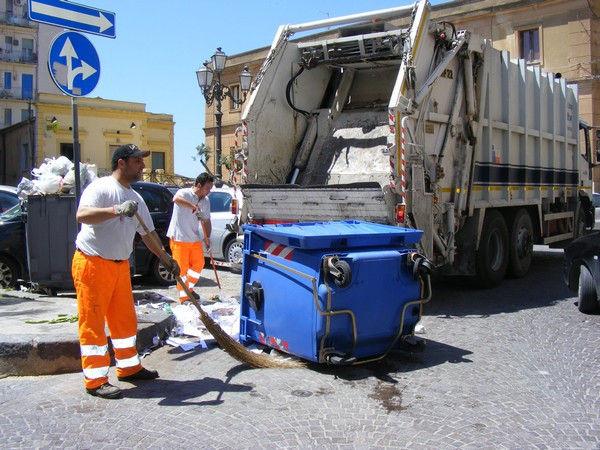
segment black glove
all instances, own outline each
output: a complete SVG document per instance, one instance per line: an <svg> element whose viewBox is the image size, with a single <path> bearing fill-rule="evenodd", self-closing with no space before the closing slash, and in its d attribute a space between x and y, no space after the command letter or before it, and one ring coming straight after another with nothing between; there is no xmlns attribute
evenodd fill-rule
<svg viewBox="0 0 600 450"><path fill-rule="evenodd" d="M133 217L137 211L139 205L134 201L128 200L123 203L118 205L114 205L113 208L114 213L118 216L122 216Z"/></svg>
<svg viewBox="0 0 600 450"><path fill-rule="evenodd" d="M165 267L173 276L178 277L180 274L180 268L176 260L171 256L167 254L165 259L168 260L164 263Z"/></svg>

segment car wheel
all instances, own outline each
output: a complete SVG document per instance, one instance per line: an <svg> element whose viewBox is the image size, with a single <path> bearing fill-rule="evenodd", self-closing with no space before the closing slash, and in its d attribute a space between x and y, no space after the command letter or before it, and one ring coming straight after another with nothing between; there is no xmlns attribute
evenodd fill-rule
<svg viewBox="0 0 600 450"><path fill-rule="evenodd" d="M3 256L0 256L0 287L5 289L15 287L19 274L17 267L11 260Z"/></svg>
<svg viewBox="0 0 600 450"><path fill-rule="evenodd" d="M581 313L591 313L600 309L600 305L598 301L598 297L593 277L589 270L586 266L582 265L580 268L578 295L578 308Z"/></svg>
<svg viewBox="0 0 600 450"><path fill-rule="evenodd" d="M175 284L176 280L174 276L169 272L158 258L153 258L151 265L151 272L153 277L157 283L162 286L167 286Z"/></svg>
<svg viewBox="0 0 600 450"><path fill-rule="evenodd" d="M238 241L234 238L229 241L226 246L224 253L225 257L225 261L233 265L241 265L243 256L243 243Z"/></svg>

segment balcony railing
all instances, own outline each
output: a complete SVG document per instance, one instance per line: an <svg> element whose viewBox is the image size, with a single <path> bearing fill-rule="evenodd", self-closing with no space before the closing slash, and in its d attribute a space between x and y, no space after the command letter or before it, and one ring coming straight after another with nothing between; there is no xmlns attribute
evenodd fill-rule
<svg viewBox="0 0 600 450"><path fill-rule="evenodd" d="M24 89L20 87L16 87L11 89L7 89L0 87L0 100L12 99L15 100L29 100L34 98L34 89Z"/></svg>
<svg viewBox="0 0 600 450"><path fill-rule="evenodd" d="M26 49L19 51L7 51L0 49L0 61L24 63L28 63L37 64L37 54L31 51Z"/></svg>
<svg viewBox="0 0 600 450"><path fill-rule="evenodd" d="M27 17L20 16L10 12L0 12L0 24L4 24L22 27L31 28L37 28L37 22L30 21Z"/></svg>

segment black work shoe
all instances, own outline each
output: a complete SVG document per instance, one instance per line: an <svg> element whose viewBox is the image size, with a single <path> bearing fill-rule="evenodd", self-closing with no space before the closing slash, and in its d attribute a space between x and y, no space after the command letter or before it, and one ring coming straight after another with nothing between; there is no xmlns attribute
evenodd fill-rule
<svg viewBox="0 0 600 450"><path fill-rule="evenodd" d="M125 381L146 380L151 380L159 377L158 371L154 370L149 370L143 367L141 370L131 375L123 377L118 377L118 381Z"/></svg>
<svg viewBox="0 0 600 450"><path fill-rule="evenodd" d="M193 291L191 291L192 297L197 301L201 300L200 299L200 295ZM185 300L180 303L183 305L189 305L194 303L190 300Z"/></svg>
<svg viewBox="0 0 600 450"><path fill-rule="evenodd" d="M122 392L119 388L108 383L106 383L96 388L86 388L87 393L93 396L108 399L117 399L122 397Z"/></svg>

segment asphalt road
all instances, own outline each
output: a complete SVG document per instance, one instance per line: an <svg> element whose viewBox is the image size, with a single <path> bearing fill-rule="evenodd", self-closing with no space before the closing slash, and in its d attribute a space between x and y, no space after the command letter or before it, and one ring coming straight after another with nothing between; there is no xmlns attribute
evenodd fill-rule
<svg viewBox="0 0 600 450"><path fill-rule="evenodd" d="M3 448L213 448L217 449L268 448L382 448L472 449L491 448L522 449L600 449L600 315L582 315L577 309L575 296L563 285L561 269L562 252L536 251L531 273L523 279L508 280L494 290L474 290L461 281L435 284L433 298L424 311L426 350L418 355L398 352L377 363L347 367L311 364L301 369L246 369L217 347L187 352L164 346L143 359L145 366L160 370L160 379L135 385L117 382L112 368L111 379L124 390L125 399L108 401L85 395L80 374L0 379L0 440ZM203 272L200 293L238 294L240 278L220 270L222 289L218 289L210 272Z"/></svg>

